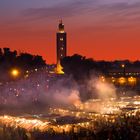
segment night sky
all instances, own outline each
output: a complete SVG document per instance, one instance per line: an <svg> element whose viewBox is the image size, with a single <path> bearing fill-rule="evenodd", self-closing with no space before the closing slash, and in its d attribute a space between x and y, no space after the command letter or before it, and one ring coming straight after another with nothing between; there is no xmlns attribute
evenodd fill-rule
<svg viewBox="0 0 140 140"><path fill-rule="evenodd" d="M15 49L22 52L29 52L29 53L42 55L44 59L46 59L48 63L56 63L56 35L57 27L59 19L63 19L65 25L65 29L68 34L68 56L76 53L99 60L105 59L106 60L125 59L136 60L140 58L140 0L0 0L0 47L9 47L13 50Z"/></svg>

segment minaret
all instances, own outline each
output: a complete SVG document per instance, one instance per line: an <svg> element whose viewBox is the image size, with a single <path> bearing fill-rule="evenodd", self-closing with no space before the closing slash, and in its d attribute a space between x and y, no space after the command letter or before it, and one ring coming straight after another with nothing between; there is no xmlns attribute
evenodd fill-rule
<svg viewBox="0 0 140 140"><path fill-rule="evenodd" d="M57 43L57 49L56 47L57 53L57 64L56 73L62 74L65 72L62 71L61 60L62 59L65 57L66 57L67 53L67 35L64 29L64 25L61 19L58 26L58 31L56 35L57 39L56 41Z"/></svg>
<svg viewBox="0 0 140 140"><path fill-rule="evenodd" d="M57 37L57 63L61 62L61 58L62 60L65 56L66 58L67 50L67 46L66 48L67 44L67 35L65 31L64 30L64 25L62 21L63 20L60 20L58 28Z"/></svg>

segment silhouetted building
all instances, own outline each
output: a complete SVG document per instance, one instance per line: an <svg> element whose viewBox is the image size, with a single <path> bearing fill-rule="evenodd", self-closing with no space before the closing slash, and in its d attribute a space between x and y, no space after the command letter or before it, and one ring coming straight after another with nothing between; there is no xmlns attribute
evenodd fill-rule
<svg viewBox="0 0 140 140"><path fill-rule="evenodd" d="M66 57L67 53L67 35L65 31L64 30L64 25L62 21L61 19L58 27L57 38L57 64L60 63L61 59L64 59L62 58Z"/></svg>

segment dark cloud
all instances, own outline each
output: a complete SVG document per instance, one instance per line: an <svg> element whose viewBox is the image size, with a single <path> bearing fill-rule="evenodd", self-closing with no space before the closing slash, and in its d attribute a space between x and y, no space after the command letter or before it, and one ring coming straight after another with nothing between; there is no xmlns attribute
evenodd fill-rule
<svg viewBox="0 0 140 140"><path fill-rule="evenodd" d="M137 1L139 0L134 0L133 3L128 3L128 0L116 0L118 1L110 0L59 0L59 2L54 2L51 6L47 5L44 5L44 7L29 8L22 11L20 17L17 17L16 23L17 25L17 23L22 25L24 22L24 27L27 23L27 28L29 24L29 26L33 24L40 24L40 20L43 20L42 24L42 28L43 26L44 21L48 20L57 19L63 18L76 17L74 22L81 23L80 26L78 24L78 28L83 28L90 27L90 29L99 30L104 31L102 30L107 30L112 28L119 29L125 29L133 27L133 28L137 28L139 26L137 26L140 22L140 2ZM14 20L12 25L10 21L10 26L15 26L15 22ZM83 14L82 20L78 17L82 16ZM76 29L78 30L77 27L76 25ZM84 21L86 20L87 22Z"/></svg>
<svg viewBox="0 0 140 140"><path fill-rule="evenodd" d="M65 3L60 3L58 6L58 4L51 7L35 8L31 8L27 9L22 12L22 15L27 18L37 19L44 18L52 18L65 17L69 17L74 16L78 14L82 14L81 13L86 11L88 9L89 5L92 1L91 0L87 0L86 2L83 0L76 0L78 1L73 1Z"/></svg>
<svg viewBox="0 0 140 140"><path fill-rule="evenodd" d="M111 4L103 4L96 8L92 9L91 10L92 14L97 16L100 17L100 25L106 27L106 26L112 28L110 27L114 27L118 29L119 28L121 29L129 26L129 27L133 26L133 27L139 23L140 23L140 3L130 4L123 2L119 3Z"/></svg>
<svg viewBox="0 0 140 140"><path fill-rule="evenodd" d="M62 3L56 4L51 7L34 8L30 8L23 11L22 12L22 16L26 19L35 19L54 18L63 18L75 16L80 15L84 14L82 13L89 15L87 14L93 15L95 19L94 19L96 22L96 16L97 16L102 20L107 19L116 18L116 20L120 19L125 20L129 20L133 18L135 18L133 19L139 18L140 14L139 7L140 9L140 3L136 0L133 1L133 3L128 2L128 0L118 0L118 2L111 0L85 0L72 0L69 2L67 1Z"/></svg>

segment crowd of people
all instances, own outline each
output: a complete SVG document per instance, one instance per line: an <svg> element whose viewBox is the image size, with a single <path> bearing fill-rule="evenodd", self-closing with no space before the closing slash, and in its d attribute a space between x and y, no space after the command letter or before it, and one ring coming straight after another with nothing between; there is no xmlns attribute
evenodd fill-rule
<svg viewBox="0 0 140 140"><path fill-rule="evenodd" d="M17 109L23 107L25 108L27 104L29 106L27 107L28 109L31 104L32 106L36 104L40 101L41 103L42 99L43 93L47 92L49 86L49 82L51 78L49 77L48 73L44 70L40 71L42 72L35 72L32 74L30 74L30 77L26 79L22 79L18 81L13 81L5 83L7 84L0 85L0 101L1 115L8 107L8 109L16 106L16 110L19 110Z"/></svg>
<svg viewBox="0 0 140 140"><path fill-rule="evenodd" d="M75 131L75 126L74 124L70 132L67 132L63 131L62 133L57 133L51 128L44 132L40 132L39 130L35 129L31 131L30 132L24 129L19 127L17 128L13 128L9 126L6 126L1 124L0 131L0 140L49 140L47 139L52 140L139 140L140 138L140 133L139 135L140 129L140 125L139 114L135 116L122 116L117 119L116 120L114 123L108 122L101 122L97 120L95 124L96 124L96 127L94 126L86 129L81 127L77 130L79 131Z"/></svg>

